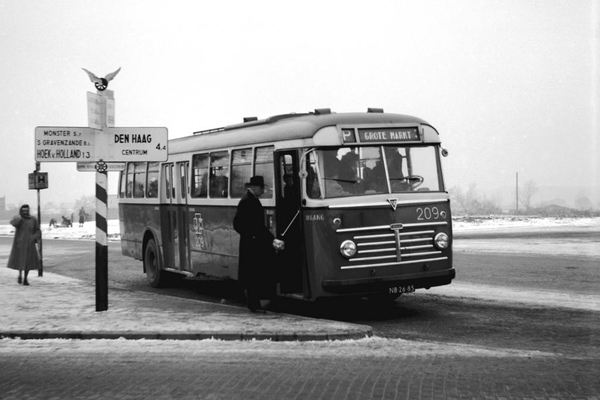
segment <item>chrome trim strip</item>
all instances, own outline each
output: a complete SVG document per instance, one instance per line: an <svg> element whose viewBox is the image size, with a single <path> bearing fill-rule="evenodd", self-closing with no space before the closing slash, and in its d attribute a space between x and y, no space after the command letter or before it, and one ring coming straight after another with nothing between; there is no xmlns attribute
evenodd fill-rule
<svg viewBox="0 0 600 400"><path fill-rule="evenodd" d="M424 256L437 255L443 253L440 251L433 251L429 252L413 253L406 254L403 254L403 257L413 257Z"/></svg>
<svg viewBox="0 0 600 400"><path fill-rule="evenodd" d="M361 262L365 261L374 260L384 259L391 258L396 258L396 254L388 256L364 257L349 259L350 262L357 262L361 261ZM396 251L396 249L393 250Z"/></svg>
<svg viewBox="0 0 600 400"><path fill-rule="evenodd" d="M357 232L377 230L384 229L391 229L391 225L381 225L377 226L369 227L347 228L337 229L335 233ZM403 228L419 227L430 226L444 226L448 224L445 220L440 222L413 223L402 224ZM413 232L409 234L414 234Z"/></svg>
<svg viewBox="0 0 600 400"><path fill-rule="evenodd" d="M386 234L366 235L358 236L354 236L355 241L356 240L367 239L381 238L388 237L393 237L396 235L393 233L386 233ZM434 232L432 231L431 231L432 233Z"/></svg>
<svg viewBox="0 0 600 400"><path fill-rule="evenodd" d="M421 238L407 239L401 240L401 243L408 243L425 242L429 241L433 242L433 238L432 237L428 237L426 238Z"/></svg>
<svg viewBox="0 0 600 400"><path fill-rule="evenodd" d="M369 268L378 267L395 266L408 264L412 264L422 262L426 262L439 261L448 260L448 257L437 257L439 258L425 259L405 261L386 263L373 264L367 265L343 266L341 268L342 270L347 269L354 269Z"/></svg>
<svg viewBox="0 0 600 400"><path fill-rule="evenodd" d="M369 246L386 245L393 244L397 243L394 241L380 241L382 242L377 242L361 243L357 243L357 245L358 247Z"/></svg>
<svg viewBox="0 0 600 400"><path fill-rule="evenodd" d="M382 252L396 252L397 249L394 247L392 248L373 249L369 250L362 250L358 251L358 254L377 253Z"/></svg>
<svg viewBox="0 0 600 400"><path fill-rule="evenodd" d="M401 250L411 250L422 249L426 249L433 248L433 244L429 244L431 245L427 245L411 246L401 247ZM407 256L410 254L403 254L403 256Z"/></svg>
<svg viewBox="0 0 600 400"><path fill-rule="evenodd" d="M355 241L356 240L368 239L379 238L389 237L393 237L396 235L393 233L387 233L385 234L366 235L358 236L354 236ZM436 232L433 230L429 230L427 231L420 231L410 232L400 233L400 236L409 236L427 234L432 234Z"/></svg>
<svg viewBox="0 0 600 400"><path fill-rule="evenodd" d="M380 225L379 226L367 227L349 228L345 228L337 229L335 233L353 232L365 231L369 230L390 229L390 225Z"/></svg>
<svg viewBox="0 0 600 400"><path fill-rule="evenodd" d="M393 255L389 256L385 256L365 257L361 257L357 258L349 259L350 262L354 262L365 261L382 259L391 258L395 258L396 256L397 255ZM436 255L441 254L441 251L432 251L432 252L410 253L402 253L402 257L414 257L425 256Z"/></svg>
<svg viewBox="0 0 600 400"><path fill-rule="evenodd" d="M432 234L436 232L433 230L429 230L427 231L420 231L410 232L400 233L400 236L408 236L424 234Z"/></svg>
<svg viewBox="0 0 600 400"><path fill-rule="evenodd" d="M382 207L380 206L390 207L390 204L386 201L379 202L365 203L351 204L329 205L328 208L333 209L349 208L364 207ZM416 204L414 205L425 204L440 203L449 202L449 199L429 199L427 200L405 200L397 202L397 206L401 205ZM394 193L386 195L394 195Z"/></svg>
<svg viewBox="0 0 600 400"><path fill-rule="evenodd" d="M381 241L379 242L357 243L357 247L363 247L372 246L385 245L394 244L397 242L393 241ZM401 244L404 243L409 243L426 242L430 241L433 242L433 238L417 238L413 239L407 239L401 240ZM407 249L407 247L402 247L402 249Z"/></svg>

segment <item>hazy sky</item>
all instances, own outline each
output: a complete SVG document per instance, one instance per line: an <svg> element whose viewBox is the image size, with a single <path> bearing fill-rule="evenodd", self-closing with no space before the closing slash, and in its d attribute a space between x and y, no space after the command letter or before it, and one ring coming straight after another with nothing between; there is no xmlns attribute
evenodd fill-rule
<svg viewBox="0 0 600 400"><path fill-rule="evenodd" d="M82 67L101 75L123 68L110 85L116 100L116 126L167 126L170 138L190 135L194 131L238 123L246 116L266 117L287 112L305 112L327 107L336 112L363 112L372 107L423 118L435 126L451 156L443 160L448 187L473 184L505 200L514 196L515 173L521 181L534 180L540 187L565 186L584 188L600 184L600 128L600 1L532 0L298 1L98 1L0 0L0 164L0 196L6 196L6 204L36 203L36 192L28 190L27 175L35 168L34 131L36 126L87 126L86 91L96 92ZM74 163L42 163L41 170L49 173L50 188L42 192L42 202L68 202L94 194L95 173L78 172ZM116 176L110 174L108 191L116 194Z"/></svg>

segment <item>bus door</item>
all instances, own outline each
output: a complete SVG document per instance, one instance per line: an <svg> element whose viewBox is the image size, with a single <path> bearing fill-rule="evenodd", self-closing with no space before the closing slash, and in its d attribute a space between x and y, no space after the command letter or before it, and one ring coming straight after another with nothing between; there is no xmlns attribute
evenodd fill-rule
<svg viewBox="0 0 600 400"><path fill-rule="evenodd" d="M187 202L189 189L189 182L188 178L189 162L176 162L176 171L177 191L175 200L177 204L176 211L176 225L175 229L178 241L174 245L174 253L178 253L179 262L178 267L182 270L190 270L189 261L189 241L188 206Z"/></svg>
<svg viewBox="0 0 600 400"><path fill-rule="evenodd" d="M162 165L162 185L165 189L165 193L164 204L166 204L162 217L162 222L163 250L165 263L165 267L170 268L179 269L179 252L175 252L174 249L178 248L179 237L177 227L176 183L174 180L174 163L166 163Z"/></svg>
<svg viewBox="0 0 600 400"><path fill-rule="evenodd" d="M300 185L298 155L296 151L277 152L276 158L278 167L277 182L276 213L277 237L285 241L285 249L279 253L277 270L281 272L279 277L281 293L292 294L301 294L306 286L302 283L307 279L304 268L303 245L304 241L302 232L300 199Z"/></svg>
<svg viewBox="0 0 600 400"><path fill-rule="evenodd" d="M163 186L166 190L166 211L163 220L163 246L166 267L177 270L188 270L188 251L187 214L187 175L188 162L178 162L177 164L169 163L163 165Z"/></svg>

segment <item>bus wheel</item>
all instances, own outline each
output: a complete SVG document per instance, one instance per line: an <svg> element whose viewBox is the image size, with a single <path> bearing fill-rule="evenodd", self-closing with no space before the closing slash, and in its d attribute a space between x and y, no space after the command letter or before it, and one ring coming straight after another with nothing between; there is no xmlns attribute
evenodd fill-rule
<svg viewBox="0 0 600 400"><path fill-rule="evenodd" d="M149 283L152 287L159 287L163 286L164 282L163 272L160 268L158 257L158 253L156 244L154 239L150 239L147 244L145 249L143 262L146 273L147 279Z"/></svg>

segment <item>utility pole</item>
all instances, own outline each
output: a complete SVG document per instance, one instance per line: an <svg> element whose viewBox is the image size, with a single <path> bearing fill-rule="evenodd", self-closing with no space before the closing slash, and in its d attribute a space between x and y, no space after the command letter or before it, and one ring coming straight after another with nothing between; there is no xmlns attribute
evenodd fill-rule
<svg viewBox="0 0 600 400"><path fill-rule="evenodd" d="M516 174L516 213L518 216L519 212L519 190L518 175L518 171Z"/></svg>

